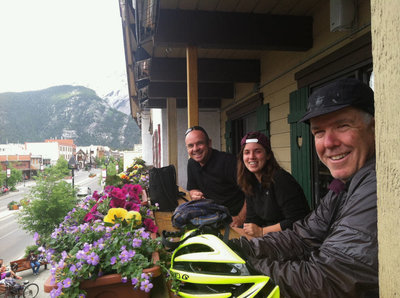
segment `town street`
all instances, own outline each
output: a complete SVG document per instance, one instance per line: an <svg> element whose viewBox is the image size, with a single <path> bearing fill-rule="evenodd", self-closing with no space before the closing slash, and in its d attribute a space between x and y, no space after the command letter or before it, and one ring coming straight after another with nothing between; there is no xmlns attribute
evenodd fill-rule
<svg viewBox="0 0 400 298"><path fill-rule="evenodd" d="M17 222L18 211L9 211L6 205L13 200L18 202L28 194L31 187L36 183L33 181L28 181L17 185L17 191L8 193L8 194L0 196L0 258L4 259L4 264L8 265L10 261L22 258L23 257L26 246L34 244L33 236L29 234L20 228ZM86 190L89 186L92 192L96 190L100 191L102 188L99 183L101 171L100 169L93 169L90 171L75 171L74 182L75 187L79 187ZM96 177L89 178L89 173L95 173Z"/></svg>

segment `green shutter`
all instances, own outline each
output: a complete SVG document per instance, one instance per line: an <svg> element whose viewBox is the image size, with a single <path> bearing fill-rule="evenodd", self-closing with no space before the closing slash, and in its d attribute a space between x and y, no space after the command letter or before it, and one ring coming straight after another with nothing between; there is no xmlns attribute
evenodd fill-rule
<svg viewBox="0 0 400 298"><path fill-rule="evenodd" d="M309 205L312 206L311 167L311 138L310 140L311 135L309 125L304 123L298 123L298 122L304 114L307 106L308 88L306 87L290 93L290 113L288 116L288 122L290 126L291 162L292 174L302 187L306 196Z"/></svg>
<svg viewBox="0 0 400 298"><path fill-rule="evenodd" d="M232 122L231 120L227 120L225 123L225 132L226 150L224 151L231 153L232 153Z"/></svg>
<svg viewBox="0 0 400 298"><path fill-rule="evenodd" d="M263 133L269 138L270 138L270 129L269 110L269 104L265 104L257 108L256 112L257 122L257 130Z"/></svg>

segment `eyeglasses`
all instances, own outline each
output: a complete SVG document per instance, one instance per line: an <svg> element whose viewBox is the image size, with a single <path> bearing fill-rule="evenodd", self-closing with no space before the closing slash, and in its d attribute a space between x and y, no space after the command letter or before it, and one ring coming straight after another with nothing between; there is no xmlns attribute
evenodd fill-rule
<svg viewBox="0 0 400 298"><path fill-rule="evenodd" d="M195 130L197 130L202 131L206 136L208 140L208 135L206 131L200 126L194 126L189 128L188 128L185 133L185 137L191 132Z"/></svg>

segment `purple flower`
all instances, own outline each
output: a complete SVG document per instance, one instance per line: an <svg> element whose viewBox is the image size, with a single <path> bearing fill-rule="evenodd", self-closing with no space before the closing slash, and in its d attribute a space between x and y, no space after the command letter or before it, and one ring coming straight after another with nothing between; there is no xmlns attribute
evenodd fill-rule
<svg viewBox="0 0 400 298"><path fill-rule="evenodd" d="M72 284L72 280L70 278L66 278L63 282L63 287L65 288L69 288Z"/></svg>
<svg viewBox="0 0 400 298"><path fill-rule="evenodd" d="M66 259L68 255L66 251L63 251L61 254L63 260L65 260Z"/></svg>
<svg viewBox="0 0 400 298"><path fill-rule="evenodd" d="M148 239L150 235L150 233L142 231L144 232L141 233L141 237L145 239Z"/></svg>
<svg viewBox="0 0 400 298"><path fill-rule="evenodd" d="M99 262L99 256L94 252L92 252L87 258L88 265L89 264L94 265L94 266L98 264Z"/></svg>
<svg viewBox="0 0 400 298"><path fill-rule="evenodd" d="M72 273L75 273L77 271L77 267L73 264L72 264L69 269Z"/></svg>
<svg viewBox="0 0 400 298"><path fill-rule="evenodd" d="M85 243L83 249L83 251L87 253L88 252L90 251L92 245L87 243Z"/></svg>
<svg viewBox="0 0 400 298"><path fill-rule="evenodd" d="M152 289L150 288L153 288L153 284L150 283L149 280L145 280L141 282L141 284L140 289L143 291L148 292Z"/></svg>
<svg viewBox="0 0 400 298"><path fill-rule="evenodd" d="M111 257L110 261L111 265L114 265L116 263L117 259L114 255L113 257Z"/></svg>
<svg viewBox="0 0 400 298"><path fill-rule="evenodd" d="M127 277L122 277L121 282L123 283L127 283L127 279L128 281Z"/></svg>
<svg viewBox="0 0 400 298"><path fill-rule="evenodd" d="M122 251L120 255L119 256L119 257L121 261L121 263L124 263L130 261L133 256L131 253L126 250Z"/></svg>
<svg viewBox="0 0 400 298"><path fill-rule="evenodd" d="M50 293L50 297L52 298L57 297L61 295L62 289L61 287L56 288L58 289L53 289Z"/></svg>
<svg viewBox="0 0 400 298"><path fill-rule="evenodd" d="M56 282L54 281L56 281L55 276L52 276L51 280L50 281L50 285L55 285Z"/></svg>
<svg viewBox="0 0 400 298"><path fill-rule="evenodd" d="M52 267L50 270L51 275L55 275L57 268L56 267Z"/></svg>
<svg viewBox="0 0 400 298"><path fill-rule="evenodd" d="M136 239L133 239L132 243L132 247L134 248L136 247L140 247L142 243L142 240L138 238L134 238Z"/></svg>
<svg viewBox="0 0 400 298"><path fill-rule="evenodd" d="M142 273L141 276L142 279L148 280L149 279L149 275L145 273Z"/></svg>
<svg viewBox="0 0 400 298"><path fill-rule="evenodd" d="M84 259L86 258L86 254L83 250L79 250L76 255L76 258L79 259Z"/></svg>
<svg viewBox="0 0 400 298"><path fill-rule="evenodd" d="M138 283L138 279L136 278L132 278L131 282L132 280L132 285L136 285Z"/></svg>

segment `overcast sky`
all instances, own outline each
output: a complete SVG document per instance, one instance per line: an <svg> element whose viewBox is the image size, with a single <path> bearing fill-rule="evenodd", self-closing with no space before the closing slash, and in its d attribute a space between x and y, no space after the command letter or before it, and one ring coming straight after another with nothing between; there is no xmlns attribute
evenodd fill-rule
<svg viewBox="0 0 400 298"><path fill-rule="evenodd" d="M121 82L121 78L126 81L126 74L121 22L118 0L0 0L0 92L40 90L51 86L66 84L81 85L92 88L99 94L107 90L117 89Z"/></svg>

